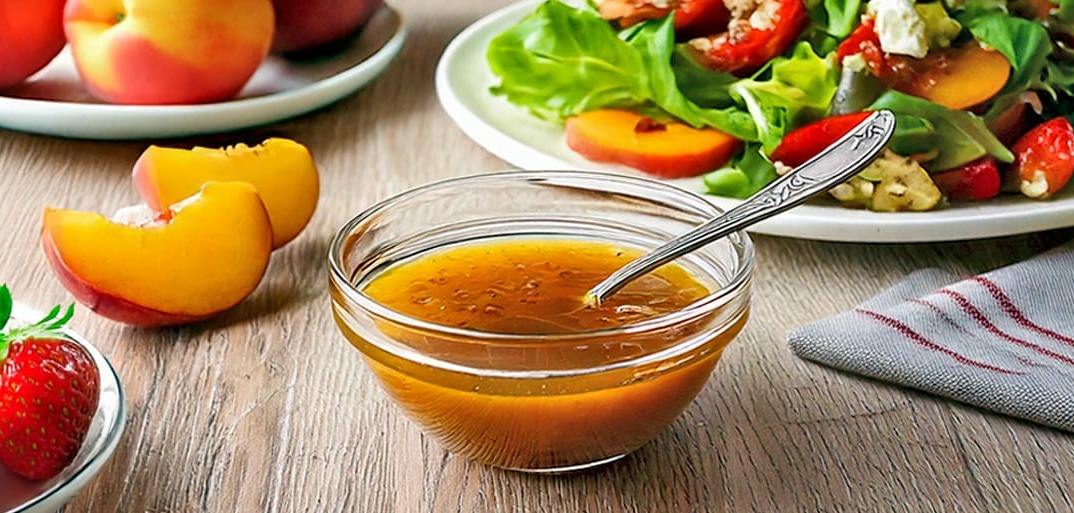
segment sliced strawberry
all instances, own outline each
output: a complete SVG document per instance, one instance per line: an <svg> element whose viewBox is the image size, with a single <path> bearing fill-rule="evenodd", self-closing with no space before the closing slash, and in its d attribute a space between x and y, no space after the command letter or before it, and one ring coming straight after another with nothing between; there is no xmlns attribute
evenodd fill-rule
<svg viewBox="0 0 1074 513"><path fill-rule="evenodd" d="M715 71L725 72L740 76L745 76L755 71L773 58L782 54L793 45L799 34L809 22L808 10L803 0L772 0L760 3L755 9L734 13L727 31L690 40L686 47L700 64ZM754 26L755 20L761 23Z"/></svg>
<svg viewBox="0 0 1074 513"><path fill-rule="evenodd" d="M1038 199L1047 199L1064 187L1074 174L1074 129L1066 119L1060 116L1038 125L1019 138L1011 148L1016 158L1011 173L1019 178L1021 192L1028 197Z"/></svg>
<svg viewBox="0 0 1074 513"><path fill-rule="evenodd" d="M796 167L804 163L838 140L869 116L871 112L857 112L825 118L794 130L784 136L777 148L769 156L773 162L778 162L791 167Z"/></svg>
<svg viewBox="0 0 1074 513"><path fill-rule="evenodd" d="M976 201L989 199L998 195L1001 190L1001 179L998 164L994 158L985 156L952 170L946 171L932 175L933 180L940 189L953 201Z"/></svg>
<svg viewBox="0 0 1074 513"><path fill-rule="evenodd" d="M839 46L837 50L837 62L842 65L845 58L854 55L859 55L863 60L867 68L874 76L885 77L890 71L885 55L880 46L879 37L875 30L875 20L871 17L865 19Z"/></svg>
<svg viewBox="0 0 1074 513"><path fill-rule="evenodd" d="M57 475L74 459L84 440L99 401L99 373L90 354L80 346L64 337L61 328L70 319L73 309L69 307L63 316L57 306L42 320L28 326L12 329L0 336L0 462L16 474L31 480L43 480ZM0 312L10 312L12 299L6 286L0 286ZM0 321L0 328L7 322L7 314Z"/></svg>

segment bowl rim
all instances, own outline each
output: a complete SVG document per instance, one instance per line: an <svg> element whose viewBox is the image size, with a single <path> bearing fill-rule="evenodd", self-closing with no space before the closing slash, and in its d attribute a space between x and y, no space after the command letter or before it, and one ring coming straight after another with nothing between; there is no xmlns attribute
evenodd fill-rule
<svg viewBox="0 0 1074 513"><path fill-rule="evenodd" d="M554 178L570 181L589 178L648 188L682 203L673 206L703 214L720 215L724 210L703 198L700 194L670 183L637 176L594 170L516 170L512 169L472 174L434 181L394 194L361 211L343 224L330 241L328 253L330 282L352 303L368 313L408 329L469 339L473 343L511 344L532 341L536 336L482 331L443 325L415 318L382 305L354 286L343 268L344 251L357 227L400 202L442 189L474 183L508 180L524 182L554 182ZM539 336L557 343L615 335L628 335L667 328L715 310L748 292L755 263L755 248L748 233L741 231L729 236L739 258L729 279L717 290L681 310L642 321L621 326L571 333ZM706 341L695 341L691 345L689 338L663 349L613 363L580 369L554 370L509 370L482 368L453 363L428 355L403 344L386 345L376 341L368 341L380 349L407 360L455 372L485 376L541 379L607 371L638 366L689 351ZM743 308L728 321L728 326L745 313ZM637 197L646 202L654 199Z"/></svg>
<svg viewBox="0 0 1074 513"><path fill-rule="evenodd" d="M98 448L87 456L67 477L54 483L25 502L2 513L25 513L30 512L43 505L50 505L51 501L61 500L65 503L72 496L85 486L88 480L95 476L109 459L117 447L125 430L127 405L124 390L118 374L108 359L86 338L71 328L64 328L63 333L71 340L87 351L94 361L99 371L102 391L106 385L114 386L116 397L116 408L114 414L109 418L112 428L108 431L101 434L103 438ZM16 301L13 306L12 317L21 320L29 320L40 318L44 313ZM100 402L94 416L102 411Z"/></svg>

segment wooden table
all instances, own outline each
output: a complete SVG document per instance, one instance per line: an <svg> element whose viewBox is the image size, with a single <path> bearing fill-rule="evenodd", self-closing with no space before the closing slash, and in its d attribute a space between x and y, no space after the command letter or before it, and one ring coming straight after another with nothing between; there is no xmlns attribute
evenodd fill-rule
<svg viewBox="0 0 1074 513"><path fill-rule="evenodd" d="M1074 236L1070 230L976 242L908 245L864 245L815 242L758 236L754 315L741 337L729 348L703 393L663 435L625 460L588 474L538 478L484 467L449 455L394 409L332 322L326 290L326 245L337 228L356 212L393 193L434 179L509 167L464 136L439 107L433 85L434 68L442 48L466 25L508 2L504 0L457 0L440 5L416 0L394 0L412 31L405 49L382 77L354 96L324 110L260 130L168 144L256 142L269 133L290 137L309 145L319 163L324 183L319 208L305 234L275 255L265 279L253 295L235 309L207 322L181 328L152 330L125 327L81 310L73 323L111 358L123 380L130 408L123 443L101 473L66 509L71 512L385 512L496 511L557 512L815 511L1074 511L1074 436L919 393L841 373L796 359L784 343L787 329L851 307L913 270L930 265L969 274L1017 261ZM4 191L4 247L0 252L0 281L7 282L20 300L41 307L72 300L47 267L37 240L45 205L108 213L136 201L128 170L149 141L117 143L75 141L0 131L0 191Z"/></svg>

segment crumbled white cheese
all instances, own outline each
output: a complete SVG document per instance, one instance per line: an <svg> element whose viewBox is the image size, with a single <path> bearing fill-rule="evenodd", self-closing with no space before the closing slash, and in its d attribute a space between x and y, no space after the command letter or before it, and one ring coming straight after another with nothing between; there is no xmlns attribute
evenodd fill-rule
<svg viewBox="0 0 1074 513"><path fill-rule="evenodd" d="M777 12L781 5L780 1L768 0L760 3L754 11L749 15L749 23L753 29L760 30L769 30L775 28L775 21Z"/></svg>
<svg viewBox="0 0 1074 513"><path fill-rule="evenodd" d="M867 63L860 52L845 56L841 64L843 68L858 72L864 72L867 68Z"/></svg>
<svg viewBox="0 0 1074 513"><path fill-rule="evenodd" d="M724 3L730 14L731 19L740 19L745 18L747 14L757 9L762 0L724 0ZM777 2L769 0L772 4Z"/></svg>
<svg viewBox="0 0 1074 513"><path fill-rule="evenodd" d="M925 22L915 8L914 0L871 0L867 7L867 13L875 19L875 28L882 50L888 53L912 56L916 58L922 58L926 56L929 48Z"/></svg>
<svg viewBox="0 0 1074 513"><path fill-rule="evenodd" d="M715 38L705 37L700 37L692 39L687 43L688 45L698 52L703 54L709 52L717 45L721 44L727 37L725 33Z"/></svg>
<svg viewBox="0 0 1074 513"><path fill-rule="evenodd" d="M961 25L949 16L941 3L929 3L915 4L914 0L871 0L867 7L867 14L875 19L875 27L882 50L888 53L912 56L916 58L924 58L931 47L947 47L961 31Z"/></svg>

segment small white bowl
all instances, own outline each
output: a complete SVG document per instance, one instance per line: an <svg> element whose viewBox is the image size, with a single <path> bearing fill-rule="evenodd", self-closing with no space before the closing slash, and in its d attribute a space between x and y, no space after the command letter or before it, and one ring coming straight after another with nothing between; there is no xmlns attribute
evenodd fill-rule
<svg viewBox="0 0 1074 513"><path fill-rule="evenodd" d="M57 476L45 481L27 481L9 472L0 465L0 513L53 513L65 504L95 476L117 447L125 424L125 400L118 376L108 360L88 341L73 331L66 330L68 337L86 349L95 361L100 375L100 397L98 407L82 446L72 463ZM12 317L15 322L34 322L44 314L15 302Z"/></svg>

